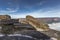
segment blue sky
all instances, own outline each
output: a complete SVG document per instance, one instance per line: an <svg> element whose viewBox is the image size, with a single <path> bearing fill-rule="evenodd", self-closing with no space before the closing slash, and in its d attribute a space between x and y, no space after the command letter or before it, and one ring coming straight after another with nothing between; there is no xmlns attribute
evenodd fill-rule
<svg viewBox="0 0 60 40"><path fill-rule="evenodd" d="M7 14L11 16L13 18L23 18L27 15L31 15L35 17L60 17L60 0L0 0L0 16L2 13L2 15L6 14L5 15Z"/></svg>

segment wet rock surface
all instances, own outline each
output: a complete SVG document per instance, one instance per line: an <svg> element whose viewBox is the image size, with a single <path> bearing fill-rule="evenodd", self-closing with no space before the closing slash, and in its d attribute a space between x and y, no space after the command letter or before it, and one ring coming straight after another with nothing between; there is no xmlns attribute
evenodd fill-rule
<svg viewBox="0 0 60 40"><path fill-rule="evenodd" d="M47 31L43 32L45 31L40 31L46 35L50 36L48 37L53 37L57 39L58 40L60 40L60 31L58 31L50 29L51 30Z"/></svg>
<svg viewBox="0 0 60 40"><path fill-rule="evenodd" d="M0 37L0 40L50 40L50 37L40 32L32 30L23 30L25 31L20 31L13 34L9 34L8 36L4 36Z"/></svg>
<svg viewBox="0 0 60 40"><path fill-rule="evenodd" d="M7 36L3 36L5 37L0 37L0 40L35 40L32 38L25 37L19 36L9 36L11 37Z"/></svg>
<svg viewBox="0 0 60 40"><path fill-rule="evenodd" d="M49 40L50 38L50 37L38 31L32 30L23 30L25 31L16 32L16 34L19 34L31 36L34 38L44 40Z"/></svg>

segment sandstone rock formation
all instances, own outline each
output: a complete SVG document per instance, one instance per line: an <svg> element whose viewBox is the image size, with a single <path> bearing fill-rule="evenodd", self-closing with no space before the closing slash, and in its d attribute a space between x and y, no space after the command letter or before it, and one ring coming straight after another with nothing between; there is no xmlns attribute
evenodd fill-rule
<svg viewBox="0 0 60 40"><path fill-rule="evenodd" d="M45 23L42 21L40 21L40 22L33 17L28 15L27 17L26 15L26 21L35 28L36 28L37 31L48 31L49 30L49 26Z"/></svg>
<svg viewBox="0 0 60 40"><path fill-rule="evenodd" d="M8 15L0 15L0 20L5 19L10 19L12 18Z"/></svg>

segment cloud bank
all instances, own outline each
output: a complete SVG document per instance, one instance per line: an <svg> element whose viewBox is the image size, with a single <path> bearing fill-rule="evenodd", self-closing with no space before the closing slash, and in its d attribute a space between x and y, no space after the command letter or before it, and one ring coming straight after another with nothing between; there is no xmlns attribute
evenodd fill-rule
<svg viewBox="0 0 60 40"><path fill-rule="evenodd" d="M60 9L50 8L48 8L45 10L46 9L42 9L32 12L23 13L19 14L21 13L9 14L13 17L11 18L25 18L27 16L25 15L30 15L36 17L36 18L43 17L60 17L60 10L59 12Z"/></svg>
<svg viewBox="0 0 60 40"><path fill-rule="evenodd" d="M13 1L15 0L7 1L0 0L0 14L7 14L12 16L12 18L25 18L27 14L28 15L31 15L35 17L60 17L60 10L59 12L60 8L60 1L58 0L19 0L15 1L17 0Z"/></svg>

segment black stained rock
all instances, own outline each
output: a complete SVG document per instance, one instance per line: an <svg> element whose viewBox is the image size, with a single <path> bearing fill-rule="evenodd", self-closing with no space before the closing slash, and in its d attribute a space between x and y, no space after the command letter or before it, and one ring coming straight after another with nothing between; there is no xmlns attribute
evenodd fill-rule
<svg viewBox="0 0 60 40"><path fill-rule="evenodd" d="M49 40L50 38L50 37L38 31L32 30L23 30L25 31L21 31L16 34L19 34L31 36L34 38L39 39L45 40Z"/></svg>
<svg viewBox="0 0 60 40"><path fill-rule="evenodd" d="M24 31L19 31L13 34L11 35L13 36L8 36L10 35L12 34L10 34L0 37L0 40L50 40L50 37L38 31L32 30L22 30ZM16 35L17 34L19 35ZM21 37L21 35L22 35L22 36ZM24 36L23 37L23 35L24 35ZM26 35L28 36L25 36Z"/></svg>
<svg viewBox="0 0 60 40"><path fill-rule="evenodd" d="M29 38L20 36L2 36L4 37L0 37L0 40L35 40L33 38Z"/></svg>

